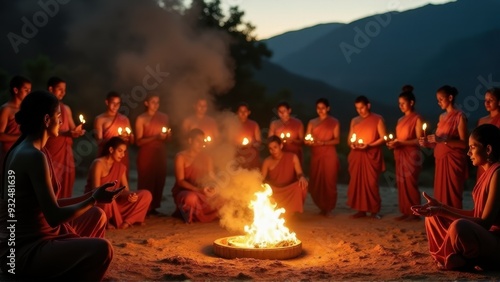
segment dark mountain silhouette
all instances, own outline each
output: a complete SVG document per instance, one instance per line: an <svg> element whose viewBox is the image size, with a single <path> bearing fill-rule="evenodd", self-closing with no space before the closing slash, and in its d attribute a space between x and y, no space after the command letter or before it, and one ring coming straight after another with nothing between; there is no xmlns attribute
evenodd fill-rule
<svg viewBox="0 0 500 282"><path fill-rule="evenodd" d="M435 104L435 90L445 84L455 85L461 93L458 98L458 103L463 103L463 99L474 94L476 87L481 84L477 77L491 75L493 81L500 81L498 63L500 55L498 45L500 22L497 15L500 10L500 1L496 0L475 1L471 0L461 0L440 5L427 5L420 8L399 13L393 12L367 17L339 27L296 52L276 61L284 68L299 75L322 81L338 88L365 95L375 101L396 107L396 98L403 84L413 84L418 98L419 111L434 118L440 110ZM472 112L471 120L485 114L483 106Z"/></svg>
<svg viewBox="0 0 500 282"><path fill-rule="evenodd" d="M293 53L298 51L318 39L345 24L339 23L328 23L326 24L320 24L302 29L298 30L290 31L267 39L262 41L267 45L269 49L273 50L273 54L271 61L275 62Z"/></svg>
<svg viewBox="0 0 500 282"><path fill-rule="evenodd" d="M307 118L312 118L316 116L315 101L319 98L323 97L329 100L331 107L331 114L340 120L342 132L348 131L350 120L357 114L354 105L354 100L358 94L333 87L321 81L310 79L291 73L279 66L266 60L263 65L261 70L256 73L255 79L267 87L268 92L275 93L283 90L287 90L291 92L291 99L297 104L301 104L301 110L307 114L307 117L300 117L306 125L307 123ZM383 114L388 112L392 112L397 109L376 101L372 101L372 110L377 113ZM386 120L387 124L395 124L400 114L388 116Z"/></svg>

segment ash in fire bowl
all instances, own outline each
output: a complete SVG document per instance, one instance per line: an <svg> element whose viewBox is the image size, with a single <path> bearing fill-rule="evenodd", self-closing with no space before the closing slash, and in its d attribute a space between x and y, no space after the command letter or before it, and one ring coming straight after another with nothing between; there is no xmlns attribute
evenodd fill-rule
<svg viewBox="0 0 500 282"><path fill-rule="evenodd" d="M230 237L220 238L214 241L213 246L214 253L218 256L229 259L240 258L270 259L276 259L281 260L294 258L298 256L302 253L302 244L300 240L290 241L282 241L270 247L247 247L245 243L247 237L243 236L234 236Z"/></svg>

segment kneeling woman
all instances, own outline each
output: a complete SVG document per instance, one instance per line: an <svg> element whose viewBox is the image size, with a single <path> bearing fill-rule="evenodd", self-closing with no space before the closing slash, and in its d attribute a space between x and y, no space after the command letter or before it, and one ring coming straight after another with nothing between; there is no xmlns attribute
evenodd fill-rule
<svg viewBox="0 0 500 282"><path fill-rule="evenodd" d="M214 187L208 183L213 183L213 163L209 156L203 152L204 144L204 133L202 130L195 128L188 133L188 149L178 153L175 158L175 175L176 181L172 191L173 197L177 208L173 216L181 216L187 224L197 221L202 222L209 222L218 218L217 206L219 206Z"/></svg>
<svg viewBox="0 0 500 282"><path fill-rule="evenodd" d="M117 180L119 186L125 186L125 189L115 201L109 204L99 205L105 212L108 218L108 228L118 228L125 229L136 223L142 224L146 216L152 197L151 193L147 190L142 189L136 192L129 191L128 181L126 177L126 166L120 161L125 155L127 147L125 141L119 137L113 137L105 144L100 157L94 160L91 165L86 187L86 191L92 190L104 183Z"/></svg>
<svg viewBox="0 0 500 282"><path fill-rule="evenodd" d="M282 140L276 136L271 136L268 140L268 148L271 155L264 160L261 171L264 179L272 188L273 192L273 196L279 207L284 207L288 215L291 215L296 212L303 212L303 206L307 193L307 189L308 183L303 174L299 159L296 154L282 151L283 147Z"/></svg>
<svg viewBox="0 0 500 282"><path fill-rule="evenodd" d="M474 267L500 269L498 262L500 261L500 141L500 129L490 124L485 124L477 127L471 134L469 141L469 150L468 154L474 166L480 166L486 171L477 181L472 193L474 205L474 210L462 210L441 203L424 193L424 197L428 200L427 204L412 207L414 214L426 217L425 223L431 256L436 261L439 268L449 270L470 270Z"/></svg>

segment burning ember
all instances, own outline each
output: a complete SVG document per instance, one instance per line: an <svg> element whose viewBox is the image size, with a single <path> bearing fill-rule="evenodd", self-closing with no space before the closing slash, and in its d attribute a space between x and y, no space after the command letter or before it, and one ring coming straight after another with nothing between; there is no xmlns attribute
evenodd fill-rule
<svg viewBox="0 0 500 282"><path fill-rule="evenodd" d="M250 202L249 207L254 211L254 216L252 224L244 228L246 235L223 238L214 241L214 252L218 255L226 258L249 257L261 259L287 259L295 257L302 253L302 243L296 238L296 234L285 227L285 220L279 217L286 212L284 208L275 209L277 205L271 203L270 196L273 194L270 185L264 184L264 191L255 193L255 199Z"/></svg>

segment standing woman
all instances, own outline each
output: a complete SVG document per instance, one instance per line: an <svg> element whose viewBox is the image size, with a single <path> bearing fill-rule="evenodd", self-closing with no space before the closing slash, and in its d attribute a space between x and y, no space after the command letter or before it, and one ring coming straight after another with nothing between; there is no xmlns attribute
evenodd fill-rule
<svg viewBox="0 0 500 282"><path fill-rule="evenodd" d="M418 186L418 178L421 170L422 154L419 147L419 139L422 135L422 123L421 116L414 111L416 99L411 85L407 85L403 87L403 91L399 96L399 107L404 116L399 119L396 128L396 139L386 142L389 148L394 150L394 154L396 166L396 183L398 191L399 208L402 215L395 218L397 220L417 220L420 218L412 213L411 207L420 204L420 192Z"/></svg>
<svg viewBox="0 0 500 282"><path fill-rule="evenodd" d="M261 134L259 126L256 122L248 118L251 112L248 104L244 103L239 103L237 110L237 115L240 122L241 127L236 141L238 145L236 158L237 158L239 165L243 168L251 170L252 169L260 169L260 157L258 149L261 143ZM242 144L245 137L247 144Z"/></svg>
<svg viewBox="0 0 500 282"><path fill-rule="evenodd" d="M80 237L78 227L68 223L79 219L92 209L97 209L95 203L110 203L122 189L107 191L115 182L107 183L99 187L92 193L69 199L56 199L57 181L52 163L44 148L48 138L57 136L61 122L61 111L58 99L53 95L44 91L35 91L25 98L15 116L16 121L20 126L21 136L6 155L2 184L0 191L0 267L5 275L15 271L16 279L29 280L41 279L64 281L101 281L112 259L113 251L111 244L105 239ZM15 246L8 244L7 239L11 236L7 228L7 220L13 212L8 210L6 206L15 204ZM87 227L91 232L94 216L83 220L88 220ZM15 255L15 266L9 266L10 260L7 256Z"/></svg>
<svg viewBox="0 0 500 282"><path fill-rule="evenodd" d="M303 154L302 145L304 138L304 127L302 121L298 119L290 116L292 111L290 105L286 102L282 102L278 104L277 108L279 119L272 121L270 125L268 137L275 136L281 137L283 144L283 151L293 153L297 155L299 159L300 164L302 165Z"/></svg>
<svg viewBox="0 0 500 282"><path fill-rule="evenodd" d="M146 107L146 112L138 116L135 123L136 143L139 147L137 159L138 185L138 189L146 189L150 191L152 195L152 201L147 214L160 214L156 209L160 208L167 172L167 153L165 143L170 133L168 129L169 123L168 115L158 111L160 100L158 94L154 93L148 96L144 103Z"/></svg>
<svg viewBox="0 0 500 282"><path fill-rule="evenodd" d="M465 152L467 145L467 120L464 113L454 107L455 98L458 94L457 88L446 85L438 89L436 95L438 104L444 112L439 116L439 120L435 134L420 138L419 143L423 146L434 148L435 164L434 193L434 197L439 201L447 205L457 208L462 208L462 201L465 182L467 178L467 157Z"/></svg>
<svg viewBox="0 0 500 282"><path fill-rule="evenodd" d="M485 107L489 114L487 116L480 118L478 122L478 126L484 124L492 124L500 128L500 88L492 88L488 89L485 95ZM477 166L477 180L484 172L482 166Z"/></svg>
<svg viewBox="0 0 500 282"><path fill-rule="evenodd" d="M306 132L306 137L311 136L305 142L306 145L311 146L311 152L312 150L310 169L309 190L314 202L320 209L321 214L326 216L335 208L337 200L337 179L339 168L339 162L335 146L340 143L340 125L338 120L328 114L330 110L329 102L326 98L321 98L316 101L316 109L318 117L309 121Z"/></svg>

